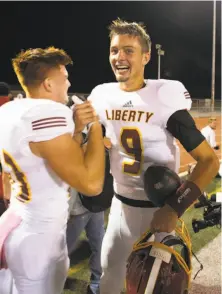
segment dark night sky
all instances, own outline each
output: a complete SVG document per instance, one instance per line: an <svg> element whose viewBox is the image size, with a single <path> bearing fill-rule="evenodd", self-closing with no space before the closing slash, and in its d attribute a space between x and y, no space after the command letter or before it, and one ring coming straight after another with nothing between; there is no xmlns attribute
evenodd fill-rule
<svg viewBox="0 0 222 294"><path fill-rule="evenodd" d="M16 84L17 80L13 72L10 60L22 49L53 45L64 49L70 54L74 61L74 65L70 70L71 91L89 93L93 87L100 83L114 81L114 77L111 71L108 60L109 48L109 40L107 27L113 19L120 17L132 21L142 21L146 25L152 40L152 58L145 71L145 78L157 78L157 57L155 43L161 43L166 54L161 60L161 74L162 78L177 79L182 81L190 92L193 98L210 97L211 93L212 32L212 25L213 5L212 1L172 2L158 2L144 1L140 2L128 1L121 2L117 1L109 2L69 2L0 2L0 16L1 40L0 51L0 79L11 84ZM220 99L221 95L221 2L217 2L216 87L215 98Z"/></svg>

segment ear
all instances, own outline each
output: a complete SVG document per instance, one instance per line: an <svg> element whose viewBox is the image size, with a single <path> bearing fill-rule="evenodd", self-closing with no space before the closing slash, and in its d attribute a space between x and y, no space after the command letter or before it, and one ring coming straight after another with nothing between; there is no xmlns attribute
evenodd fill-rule
<svg viewBox="0 0 222 294"><path fill-rule="evenodd" d="M147 52L143 53L143 64L145 67L146 63L147 65L150 60L151 56L151 52Z"/></svg>
<svg viewBox="0 0 222 294"><path fill-rule="evenodd" d="M45 91L50 92L52 92L52 83L51 79L47 78L42 82L44 83L42 83L45 90Z"/></svg>

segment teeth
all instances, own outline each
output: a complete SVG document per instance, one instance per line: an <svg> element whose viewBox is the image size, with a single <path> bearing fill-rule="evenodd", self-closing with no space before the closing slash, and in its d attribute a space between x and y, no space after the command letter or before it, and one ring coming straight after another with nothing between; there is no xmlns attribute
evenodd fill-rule
<svg viewBox="0 0 222 294"><path fill-rule="evenodd" d="M128 70L128 68L117 68L117 70Z"/></svg>
<svg viewBox="0 0 222 294"><path fill-rule="evenodd" d="M117 69L128 69L128 67L126 66L116 66Z"/></svg>

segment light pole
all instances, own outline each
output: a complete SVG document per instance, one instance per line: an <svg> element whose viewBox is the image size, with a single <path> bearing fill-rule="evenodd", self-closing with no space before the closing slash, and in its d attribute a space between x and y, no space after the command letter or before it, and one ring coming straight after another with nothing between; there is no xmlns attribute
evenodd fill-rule
<svg viewBox="0 0 222 294"><path fill-rule="evenodd" d="M216 49L216 0L214 0L213 3L213 24L212 41L212 69L211 86L211 110L214 111L215 97L215 67Z"/></svg>
<svg viewBox="0 0 222 294"><path fill-rule="evenodd" d="M156 44L156 46L158 57L158 79L160 79L160 70L161 60L161 56L163 56L165 52L166 51L162 50L161 51L162 45L158 44Z"/></svg>

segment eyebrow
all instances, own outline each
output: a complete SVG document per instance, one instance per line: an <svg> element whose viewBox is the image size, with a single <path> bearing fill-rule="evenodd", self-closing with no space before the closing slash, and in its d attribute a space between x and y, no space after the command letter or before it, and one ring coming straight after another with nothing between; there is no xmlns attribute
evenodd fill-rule
<svg viewBox="0 0 222 294"><path fill-rule="evenodd" d="M123 46L123 48L131 48L135 49L135 47L134 46L126 45L127 46ZM110 49L117 48L119 46L111 46Z"/></svg>

